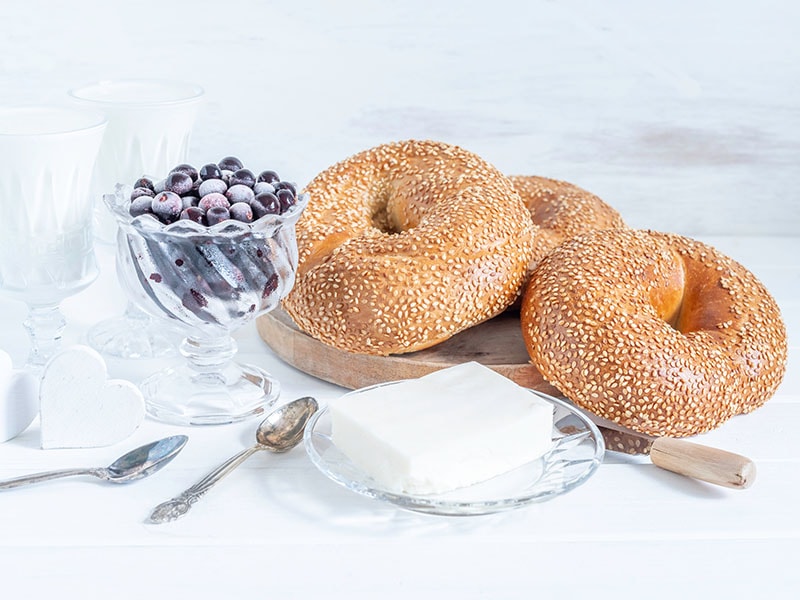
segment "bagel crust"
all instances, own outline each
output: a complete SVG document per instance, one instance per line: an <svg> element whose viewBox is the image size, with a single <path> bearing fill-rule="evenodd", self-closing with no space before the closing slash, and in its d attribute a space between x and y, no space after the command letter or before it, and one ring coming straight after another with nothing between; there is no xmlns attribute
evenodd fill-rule
<svg viewBox="0 0 800 600"><path fill-rule="evenodd" d="M522 333L533 363L549 381L582 408L621 425L650 435L678 437L693 435L713 429L736 414L750 412L772 397L785 373L787 354L786 330L776 302L756 277L741 265L703 243L673 234L621 229L590 232L565 242L540 261L526 289L521 310Z"/></svg>
<svg viewBox="0 0 800 600"><path fill-rule="evenodd" d="M350 352L380 355L405 353L427 348L498 314L515 301L523 282L532 250L534 228L528 212L509 180L492 166L474 154L456 146L430 141L408 141L382 145L357 154L320 173L305 189L311 198L297 226L299 261L295 286L283 303L284 308L303 331L325 343Z"/></svg>
<svg viewBox="0 0 800 600"><path fill-rule="evenodd" d="M537 176L511 176L510 179L529 211L534 223L537 227L531 262L531 270L547 254L565 240L593 230L627 227L619 213L596 195L568 182Z"/></svg>

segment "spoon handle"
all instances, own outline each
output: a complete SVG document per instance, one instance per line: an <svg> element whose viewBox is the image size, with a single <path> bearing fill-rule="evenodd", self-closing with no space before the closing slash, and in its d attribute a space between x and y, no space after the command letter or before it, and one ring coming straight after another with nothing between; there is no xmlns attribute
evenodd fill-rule
<svg viewBox="0 0 800 600"><path fill-rule="evenodd" d="M160 504L153 509L149 518L150 522L159 524L175 520L187 513L191 506L204 495L217 483L253 454L265 448L260 445L256 445L240 452L223 463L200 480L177 496Z"/></svg>
<svg viewBox="0 0 800 600"><path fill-rule="evenodd" d="M104 478L105 474L105 469L63 469L38 473L9 479L0 481L0 490L4 490L66 477L82 475L91 475L97 477Z"/></svg>

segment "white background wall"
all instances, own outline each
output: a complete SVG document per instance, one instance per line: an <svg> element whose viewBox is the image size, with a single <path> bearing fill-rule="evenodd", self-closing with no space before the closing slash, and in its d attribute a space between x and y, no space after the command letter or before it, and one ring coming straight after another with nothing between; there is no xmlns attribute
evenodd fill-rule
<svg viewBox="0 0 800 600"><path fill-rule="evenodd" d="M97 79L154 76L196 81L207 89L207 101L197 125L191 159L197 164L235 153L253 168L272 167L303 184L323 168L352 153L381 142L405 138L433 138L464 145L510 173L538 174L570 180L606 198L632 225L699 235L727 233L797 235L800 222L800 3L789 0L714 2L707 0L640 2L617 0L438 2L427 0L387 2L309 0L277 2L250 0L78 0L0 0L0 104L63 102L65 89Z"/></svg>

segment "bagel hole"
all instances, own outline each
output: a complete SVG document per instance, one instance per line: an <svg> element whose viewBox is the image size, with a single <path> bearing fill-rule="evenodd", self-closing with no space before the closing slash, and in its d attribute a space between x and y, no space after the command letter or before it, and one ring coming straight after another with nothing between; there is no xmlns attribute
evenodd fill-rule
<svg viewBox="0 0 800 600"><path fill-rule="evenodd" d="M649 300L651 305L661 319L677 331L683 333L682 315L686 300L686 286L688 273L683 259L674 252L668 251L661 255L661 260L655 260L649 270L645 273L645 278L652 281L649 294Z"/></svg>
<svg viewBox="0 0 800 600"><path fill-rule="evenodd" d="M402 219L402 216L397 214L398 208L397 204L390 201L391 195L387 192L378 196L372 206L372 210L370 220L372 225L383 233L391 235L395 235L401 233L405 229L397 222Z"/></svg>
<svg viewBox="0 0 800 600"><path fill-rule="evenodd" d="M716 270L710 269L703 262L688 256L685 261L687 272L685 293L681 304L676 316L676 329L684 334L703 331L723 334L729 326L721 327L723 323L738 321L738 317L730 312L731 298L728 287L724 285Z"/></svg>
<svg viewBox="0 0 800 600"><path fill-rule="evenodd" d="M672 316L673 317L665 319L665 322L673 329L677 331L683 333L687 333L680 328L681 319L681 315L683 307L683 301L681 304Z"/></svg>
<svg viewBox="0 0 800 600"><path fill-rule="evenodd" d="M374 211L371 217L371 221L373 226L382 232L391 235L401 233L402 230L395 225L390 217L386 204L384 203Z"/></svg>

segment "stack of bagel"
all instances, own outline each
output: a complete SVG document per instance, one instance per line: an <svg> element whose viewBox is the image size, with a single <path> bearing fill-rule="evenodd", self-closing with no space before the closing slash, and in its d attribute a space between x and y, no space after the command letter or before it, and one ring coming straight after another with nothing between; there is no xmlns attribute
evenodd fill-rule
<svg viewBox="0 0 800 600"><path fill-rule="evenodd" d="M300 329L324 343L348 352L382 355L408 353L433 346L514 306L519 307L521 331L533 366L569 399L590 412L643 433L662 436L688 436L714 429L733 415L752 411L771 398L784 376L787 351L785 327L775 300L751 272L706 244L677 235L628 228L617 211L597 197L569 183L533 176L508 177L473 153L453 145L430 141L406 141L382 145L356 154L320 173L306 188L310 201L296 228L299 255L296 284L282 305Z"/></svg>

